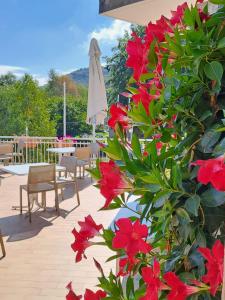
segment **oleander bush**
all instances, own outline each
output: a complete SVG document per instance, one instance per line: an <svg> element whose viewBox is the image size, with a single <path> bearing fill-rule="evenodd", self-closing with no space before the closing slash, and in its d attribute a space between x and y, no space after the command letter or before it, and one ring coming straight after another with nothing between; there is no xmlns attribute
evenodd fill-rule
<svg viewBox="0 0 225 300"><path fill-rule="evenodd" d="M119 259L119 272L107 274L96 260L95 264L99 271L99 290L93 292L87 289L84 296L77 296L69 283L67 299L155 300L159 299L178 300L197 300L222 299L225 221L225 165L224 161L225 141L225 0L215 0L210 2L220 5L218 10L210 15L207 4L200 0L192 8L185 3L173 11L170 19L163 17L155 23L149 23L144 36L140 37L134 33L127 45L128 60L126 66L132 69L133 75L127 86L131 103L129 107L114 103L110 109L109 126L114 129L115 135L103 149L110 160L97 162L97 167L90 172L97 181L97 187L105 198L102 209L129 209L129 197L134 194L138 206L137 210L130 209L130 215L115 222L114 229L104 228L101 224L97 225L90 215L83 221L79 222L80 228L72 230L75 238L72 248L76 254L76 263L85 258L85 250L93 244L107 247L115 253L108 260ZM127 137L127 130L135 126L144 135L146 143L142 144L134 133L130 142ZM95 236L101 236L102 242L95 241Z"/></svg>

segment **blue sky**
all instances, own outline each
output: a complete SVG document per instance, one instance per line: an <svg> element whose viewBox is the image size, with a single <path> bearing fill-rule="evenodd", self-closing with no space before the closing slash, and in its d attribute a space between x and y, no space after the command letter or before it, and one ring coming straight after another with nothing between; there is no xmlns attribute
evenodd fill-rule
<svg viewBox="0 0 225 300"><path fill-rule="evenodd" d="M1 2L0 19L0 38L1 42L0 51L0 75L10 71L20 76L25 72L32 74L42 84L46 81L48 72L52 67L61 74L66 73L79 68L88 66L88 48L91 37L95 37L98 39L103 56L110 55L111 48L116 44L116 40L129 28L129 24L125 22L112 19L98 15L98 0L7 0Z"/></svg>

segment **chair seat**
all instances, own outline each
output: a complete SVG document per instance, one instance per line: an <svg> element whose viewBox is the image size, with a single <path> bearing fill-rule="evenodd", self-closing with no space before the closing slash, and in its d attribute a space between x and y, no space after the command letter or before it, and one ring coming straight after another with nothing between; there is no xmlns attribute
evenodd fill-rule
<svg viewBox="0 0 225 300"><path fill-rule="evenodd" d="M50 191L55 189L54 185L49 183L39 183L41 184L36 184L30 185L30 187L29 191L32 193L36 193L41 192ZM26 185L21 185L21 188L27 191L28 190L28 186Z"/></svg>
<svg viewBox="0 0 225 300"><path fill-rule="evenodd" d="M90 161L88 160L77 160L77 166L83 166L91 164L90 163Z"/></svg>
<svg viewBox="0 0 225 300"><path fill-rule="evenodd" d="M60 177L61 178L57 178L56 182L57 186L63 185L66 184L75 183L75 180L74 180L70 178Z"/></svg>
<svg viewBox="0 0 225 300"><path fill-rule="evenodd" d="M23 154L24 153L19 152L15 152L14 151L13 156L21 156L22 158Z"/></svg>
<svg viewBox="0 0 225 300"><path fill-rule="evenodd" d="M2 155L0 156L0 160L5 160L12 159L13 156L9 154L7 155Z"/></svg>

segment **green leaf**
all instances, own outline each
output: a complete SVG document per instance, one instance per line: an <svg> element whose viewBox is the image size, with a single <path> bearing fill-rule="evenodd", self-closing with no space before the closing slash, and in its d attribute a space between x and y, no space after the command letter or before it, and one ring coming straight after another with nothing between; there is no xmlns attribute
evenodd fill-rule
<svg viewBox="0 0 225 300"><path fill-rule="evenodd" d="M131 141L133 151L137 158L141 158L142 156L142 154L140 142L136 134L134 133L132 137L132 143Z"/></svg>
<svg viewBox="0 0 225 300"><path fill-rule="evenodd" d="M210 3L221 5L219 4L224 5L225 4L225 0L209 0L209 2L212 2Z"/></svg>
<svg viewBox="0 0 225 300"><path fill-rule="evenodd" d="M220 49L225 48L225 37L223 37L218 43L217 48Z"/></svg>
<svg viewBox="0 0 225 300"><path fill-rule="evenodd" d="M155 184L159 184L160 182L156 176L154 175L156 174L151 173L153 174L143 175L139 177L142 181L143 181L147 183Z"/></svg>
<svg viewBox="0 0 225 300"><path fill-rule="evenodd" d="M182 208L178 208L176 211L177 217L178 215L179 220L182 224L186 224L190 223L191 220L190 219L189 215L186 210Z"/></svg>
<svg viewBox="0 0 225 300"><path fill-rule="evenodd" d="M185 207L187 211L197 217L198 215L198 211L200 204L200 197L198 195L194 195L196 196L193 196L187 199L185 203Z"/></svg>
<svg viewBox="0 0 225 300"><path fill-rule="evenodd" d="M171 177L174 189L175 188L177 188L177 186L180 186L182 179L181 171L179 165L177 165L177 164L173 166L172 169Z"/></svg>
<svg viewBox="0 0 225 300"><path fill-rule="evenodd" d="M201 201L204 206L211 207L215 207L223 205L225 202L225 192L220 192L212 188L208 190L201 195Z"/></svg>
<svg viewBox="0 0 225 300"><path fill-rule="evenodd" d="M160 191L162 192L158 192L154 198L153 201L155 202L154 207L157 208L162 207L164 204L166 200L168 200L171 194L170 192L166 191Z"/></svg>
<svg viewBox="0 0 225 300"><path fill-rule="evenodd" d="M127 299L132 299L132 297L134 294L134 282L132 277L130 276L129 276L126 283L126 291Z"/></svg>
<svg viewBox="0 0 225 300"><path fill-rule="evenodd" d="M217 129L211 129L207 131L201 139L200 143L200 147L203 153L211 153L213 151L213 147L217 142L219 139L221 135L221 133L217 131L215 130Z"/></svg>
<svg viewBox="0 0 225 300"><path fill-rule="evenodd" d="M207 77L212 80L217 80L215 81L220 82L223 74L223 67L221 63L217 61L213 61L209 63L206 63L205 68L204 66L204 71Z"/></svg>
<svg viewBox="0 0 225 300"><path fill-rule="evenodd" d="M219 142L221 143L217 144L213 151L213 155L218 156L223 155L225 152L225 138L224 138Z"/></svg>

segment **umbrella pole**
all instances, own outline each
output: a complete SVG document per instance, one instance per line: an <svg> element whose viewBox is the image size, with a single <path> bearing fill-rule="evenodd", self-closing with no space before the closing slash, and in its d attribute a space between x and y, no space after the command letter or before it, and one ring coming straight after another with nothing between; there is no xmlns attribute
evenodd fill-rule
<svg viewBox="0 0 225 300"><path fill-rule="evenodd" d="M93 143L97 142L96 141L96 126L95 122L93 122L92 127Z"/></svg>

